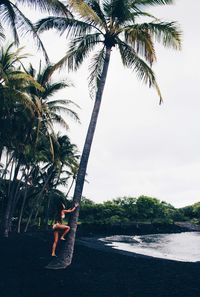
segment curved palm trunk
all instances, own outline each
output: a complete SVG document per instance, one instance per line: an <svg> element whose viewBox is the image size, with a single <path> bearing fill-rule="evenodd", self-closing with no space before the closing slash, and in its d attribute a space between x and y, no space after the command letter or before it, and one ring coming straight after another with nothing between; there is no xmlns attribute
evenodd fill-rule
<svg viewBox="0 0 200 297"><path fill-rule="evenodd" d="M37 197L36 195L36 204L35 202L36 208L36 212L34 221L37 217L38 211L40 206L42 202L43 201L40 201L41 198L43 193L44 193L46 187L50 180L52 176L52 170L49 175L47 177L46 181L45 181L41 191L39 193ZM32 217L34 213L35 209L33 206L32 209L30 213L25 227L24 232L27 232L29 224L30 224Z"/></svg>
<svg viewBox="0 0 200 297"><path fill-rule="evenodd" d="M102 73L98 89L96 95L95 102L87 134L82 154L75 187L73 201L80 204L84 183L87 167L89 157L92 143L97 122L99 112L102 98L109 66L111 52L111 48L106 48L106 54ZM75 212L72 213L69 224L71 228L66 241L63 246L63 248L58 258L52 260L45 268L52 269L63 269L70 265L72 260L74 248L77 225L79 214L79 208L77 208Z"/></svg>
<svg viewBox="0 0 200 297"><path fill-rule="evenodd" d="M19 215L17 230L17 233L20 233L21 231L21 223L23 214L24 208L26 201L27 195L28 185L26 181L25 190L25 194L24 192L23 200Z"/></svg>
<svg viewBox="0 0 200 297"><path fill-rule="evenodd" d="M3 235L4 237L8 237L9 231L11 224L11 213L14 200L14 195L13 195L15 187L15 183L17 179L18 174L20 167L20 162L19 160L15 169L14 176L12 182L12 188L10 191L11 185L12 172L12 168L11 167L11 172L9 184L8 195L8 199L4 215L3 222Z"/></svg>
<svg viewBox="0 0 200 297"><path fill-rule="evenodd" d="M33 167L30 171L30 173L28 170L28 172L25 179L25 188L22 204L20 209L18 222L17 229L17 233L20 233L21 231L21 225L24 209L27 197L28 187L28 179L31 175L33 171Z"/></svg>

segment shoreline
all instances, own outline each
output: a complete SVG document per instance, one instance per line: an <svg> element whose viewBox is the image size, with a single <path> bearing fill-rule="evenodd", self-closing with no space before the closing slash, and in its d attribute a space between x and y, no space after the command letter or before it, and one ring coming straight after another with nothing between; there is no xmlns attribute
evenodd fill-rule
<svg viewBox="0 0 200 297"><path fill-rule="evenodd" d="M190 261L173 259L165 258L157 256L147 255L140 253L129 251L124 250L119 248L115 248L108 244L112 244L112 241L105 242L107 241L101 241L101 238L103 237L99 237L95 236L96 237L82 237L76 240L78 245L82 245L87 247L90 248L102 251L102 252L115 253L130 257L134 257L159 260L164 261L171 261L179 263L179 262L186 263L200 263L200 259L199 261ZM189 232L191 231L185 231L181 233Z"/></svg>
<svg viewBox="0 0 200 297"><path fill-rule="evenodd" d="M164 259L151 256L143 255L138 253L126 251L118 249L115 249L98 240L100 238L98 237L83 237L79 239L77 239L77 245L81 245L86 247L92 249L98 250L102 252L118 254L125 256L136 258L156 259L160 260L173 261L173 260Z"/></svg>
<svg viewBox="0 0 200 297"><path fill-rule="evenodd" d="M139 223L133 222L135 223L127 224L115 224L111 225L107 224L80 224L77 229L77 233L78 237L82 237L95 236L97 235L102 236L121 235L130 235L132 234L137 235L141 235L167 233L178 233L188 231L194 231L189 228L190 224L183 225L178 223L168 224L145 223Z"/></svg>

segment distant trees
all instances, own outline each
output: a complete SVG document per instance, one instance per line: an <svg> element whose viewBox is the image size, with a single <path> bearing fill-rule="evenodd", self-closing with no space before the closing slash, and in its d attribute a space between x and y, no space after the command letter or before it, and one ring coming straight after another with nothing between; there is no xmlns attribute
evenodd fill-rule
<svg viewBox="0 0 200 297"><path fill-rule="evenodd" d="M193 223L197 223L200 224L200 202L197 202L192 205L181 208L180 210L182 214L182 215L185 219L185 220L189 221L189 220L193 222Z"/></svg>
<svg viewBox="0 0 200 297"><path fill-rule="evenodd" d="M80 222L90 224L123 224L136 222L155 223L173 223L176 218L181 216L178 209L175 208L171 205L166 203L155 198L145 196L141 196L137 198L131 197L124 197L115 199L111 201L107 201L102 203L95 203L85 198L82 201L81 205ZM181 219L184 219L183 215Z"/></svg>

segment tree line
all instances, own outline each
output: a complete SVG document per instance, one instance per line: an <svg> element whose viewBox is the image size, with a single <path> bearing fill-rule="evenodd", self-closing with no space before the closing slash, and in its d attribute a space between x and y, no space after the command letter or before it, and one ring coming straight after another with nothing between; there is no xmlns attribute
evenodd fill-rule
<svg viewBox="0 0 200 297"><path fill-rule="evenodd" d="M9 45L1 48L0 57L0 65L1 69L0 78L0 90L1 94L0 109L0 183L1 225L5 236L8 236L8 232L12 230L12 221L14 217L18 217L18 224L17 231L20 232L21 228L21 223L26 219L26 224L24 230L27 231L28 226L36 221L40 212L41 217L41 205L44 209L43 216L43 223L48 227L49 208L52 200L58 199L58 196L64 197L64 194L58 189L61 185L69 188L71 183L75 180L77 172L79 159L79 155L77 146L71 142L67 134L68 124L65 118L66 114L78 122L79 118L77 114L73 109L77 107L72 101L64 98L59 100L59 91L69 87L68 81L53 80L52 76L55 71L54 65L47 64L43 69L41 65L37 71L31 64L26 68L23 64L24 59L28 59L21 52L21 48L15 49L13 43ZM60 134L56 132L55 125L63 127L64 133Z"/></svg>
<svg viewBox="0 0 200 297"><path fill-rule="evenodd" d="M134 223L147 223L168 224L172 224L175 222L180 222L189 221L193 223L200 223L200 203L195 203L194 205L188 206L181 208L176 208L170 204L164 201L160 201L159 199L146 196L139 196L138 198L132 197L124 197L118 198L100 203L96 203L89 199L83 198L81 203L80 224L87 224L116 225L118 224L123 225L128 225Z"/></svg>

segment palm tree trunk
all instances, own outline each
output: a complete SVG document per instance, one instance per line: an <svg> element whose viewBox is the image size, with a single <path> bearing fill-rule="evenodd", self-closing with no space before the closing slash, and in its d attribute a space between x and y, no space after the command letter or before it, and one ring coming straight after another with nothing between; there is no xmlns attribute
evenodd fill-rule
<svg viewBox="0 0 200 297"><path fill-rule="evenodd" d="M100 81L96 95L95 102L87 134L82 154L75 187L73 201L80 204L85 178L89 156L96 126L99 112L103 94L104 89L109 65L111 52L111 48L107 47L106 50L106 54ZM45 268L52 269L63 269L70 265L72 260L76 233L77 225L79 214L79 206L72 214L70 218L70 222L69 223L71 228L66 241L60 254L58 258L52 260Z"/></svg>
<svg viewBox="0 0 200 297"><path fill-rule="evenodd" d="M11 206L10 216L13 217L15 210L17 204L21 193L21 189L20 188L22 184L22 181L24 177L24 175L22 175L20 179L20 180L17 181L17 186L15 190L15 195L13 192L13 196L12 194L13 198L12 207Z"/></svg>
<svg viewBox="0 0 200 297"><path fill-rule="evenodd" d="M17 233L20 233L21 231L21 225L24 209L27 197L28 187L28 180L31 175L33 171L33 167L29 172L29 168L25 179L25 187L23 199L21 207L19 214L19 216L17 228Z"/></svg>
<svg viewBox="0 0 200 297"><path fill-rule="evenodd" d="M16 168L15 167L14 177L12 181L12 188L10 191L11 181L12 176L10 175L9 187L8 194L8 199L4 216L3 223L3 233L4 237L8 237L8 234L10 230L11 222L11 212L13 204L13 195L16 181L20 166L20 162L18 161ZM11 173L12 175L12 170Z"/></svg>
<svg viewBox="0 0 200 297"><path fill-rule="evenodd" d="M35 220L37 216L37 212L40 206L41 201L39 201L42 196L43 193L52 175L52 171L47 178L42 188L42 189L38 195L38 197L36 199L36 211ZM24 232L27 232L29 224L30 224L33 214L35 210L35 209L33 206L32 209L30 213L25 227Z"/></svg>
<svg viewBox="0 0 200 297"><path fill-rule="evenodd" d="M23 215L23 213L26 201L27 196L28 184L26 181L24 196L23 195L23 200L19 215L17 230L17 233L20 233L21 231L21 223Z"/></svg>
<svg viewBox="0 0 200 297"><path fill-rule="evenodd" d="M35 209L33 206L32 208L29 215L28 219L25 226L24 231L26 233L28 229L29 225L31 222L32 217L34 213ZM44 190L42 188L42 191L41 191L36 199L36 206L38 204L39 200L40 199L42 194ZM37 210L36 211L37 213Z"/></svg>
<svg viewBox="0 0 200 297"><path fill-rule="evenodd" d="M49 224L48 226L49 216L49 212L50 206L51 198L48 194L47 198L45 210L44 226L45 230L48 230Z"/></svg>
<svg viewBox="0 0 200 297"><path fill-rule="evenodd" d="M7 197L10 197L10 193L12 180L13 170L14 172L14 167L16 166L15 161L14 159L13 159L10 171L9 183L8 186Z"/></svg>

